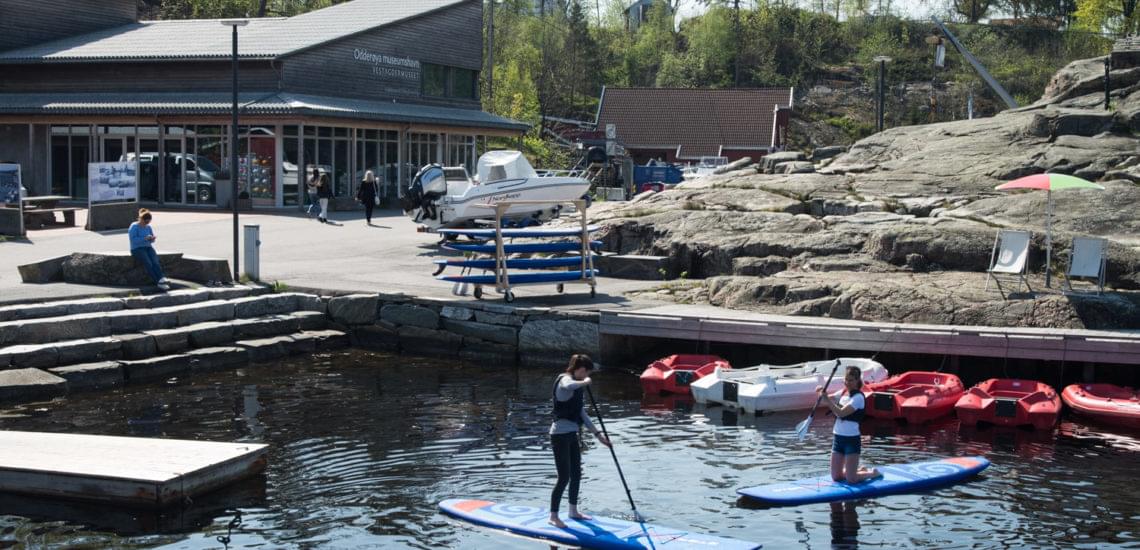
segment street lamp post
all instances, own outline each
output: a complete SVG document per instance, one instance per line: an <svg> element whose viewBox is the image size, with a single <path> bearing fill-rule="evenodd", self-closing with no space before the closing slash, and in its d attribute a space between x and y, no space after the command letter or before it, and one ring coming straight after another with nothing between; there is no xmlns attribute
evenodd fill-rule
<svg viewBox="0 0 1140 550"><path fill-rule="evenodd" d="M879 64L878 81L877 106L877 131L880 132L884 129L884 96L885 74L885 64L893 59L887 56L877 56L872 59Z"/></svg>
<svg viewBox="0 0 1140 550"><path fill-rule="evenodd" d="M230 134L230 172L232 188L231 193L231 200L233 223L232 231L233 251L233 277L234 283L239 282L239 244L238 183L238 159L237 155L238 115L238 27L248 25L248 20L236 20L223 20L221 23L232 28L232 122Z"/></svg>

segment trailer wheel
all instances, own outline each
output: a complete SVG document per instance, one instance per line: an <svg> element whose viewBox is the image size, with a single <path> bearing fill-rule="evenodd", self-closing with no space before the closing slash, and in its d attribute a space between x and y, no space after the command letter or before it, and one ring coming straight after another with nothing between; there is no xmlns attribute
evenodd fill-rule
<svg viewBox="0 0 1140 550"><path fill-rule="evenodd" d="M507 291L504 296L505 301L508 303L514 302L515 297L512 291Z"/></svg>
<svg viewBox="0 0 1140 550"><path fill-rule="evenodd" d="M556 285L556 292L560 294L564 292L564 285L560 283Z"/></svg>
<svg viewBox="0 0 1140 550"><path fill-rule="evenodd" d="M481 300L483 296L483 291L481 286L476 286L474 290L474 296L477 300Z"/></svg>

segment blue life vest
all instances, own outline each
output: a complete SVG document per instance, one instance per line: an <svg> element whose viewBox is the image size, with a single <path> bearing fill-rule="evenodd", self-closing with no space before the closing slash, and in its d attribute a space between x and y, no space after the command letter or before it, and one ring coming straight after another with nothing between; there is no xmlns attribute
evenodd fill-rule
<svg viewBox="0 0 1140 550"><path fill-rule="evenodd" d="M584 386L574 390L573 395L569 400L563 401L558 400L557 395L557 390L563 376L569 376L565 374L558 376L552 389L553 411L554 420L567 420L572 421L579 425L583 425L582 412L584 405Z"/></svg>

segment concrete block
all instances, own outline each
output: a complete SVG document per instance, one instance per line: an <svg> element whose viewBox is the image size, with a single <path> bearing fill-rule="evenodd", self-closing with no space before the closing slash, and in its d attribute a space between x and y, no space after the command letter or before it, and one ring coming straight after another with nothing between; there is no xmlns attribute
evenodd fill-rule
<svg viewBox="0 0 1140 550"><path fill-rule="evenodd" d="M323 312L311 311L299 311L289 314L298 319L300 330L321 330L325 329L328 323L327 318Z"/></svg>
<svg viewBox="0 0 1140 550"><path fill-rule="evenodd" d="M16 320L61 316L69 314L66 304L60 303L47 303L45 304L22 304L0 307L0 322Z"/></svg>
<svg viewBox="0 0 1140 550"><path fill-rule="evenodd" d="M318 312L323 314L327 312L327 302L319 296L311 294L296 293L296 309L300 311L305 311Z"/></svg>
<svg viewBox="0 0 1140 550"><path fill-rule="evenodd" d="M173 278L192 281L204 284L216 281L223 283L233 283L232 272L227 260L189 255L183 255L170 267L165 269L167 275Z"/></svg>
<svg viewBox="0 0 1140 550"><path fill-rule="evenodd" d="M290 294L268 294L232 300L235 318L251 318L274 314L292 313L296 308L296 295Z"/></svg>
<svg viewBox="0 0 1140 550"><path fill-rule="evenodd" d="M109 336L60 342L54 344L59 354L58 365L70 365L80 363L86 363L115 360L123 358L122 342L114 337Z"/></svg>
<svg viewBox="0 0 1140 550"><path fill-rule="evenodd" d="M7 347L0 351L9 357L9 364L15 368L47 368L56 366L58 362L58 351L54 344L26 344Z"/></svg>
<svg viewBox="0 0 1140 550"><path fill-rule="evenodd" d="M524 319L522 316L511 314L496 313L488 311L475 311L475 319L477 322L491 324L518 327L522 326Z"/></svg>
<svg viewBox="0 0 1140 550"><path fill-rule="evenodd" d="M245 319L236 319L230 323L234 331L234 338L239 339L261 338L293 333L299 331L300 320L290 315L272 315L259 318Z"/></svg>
<svg viewBox="0 0 1140 550"><path fill-rule="evenodd" d="M95 298L63 302L67 307L67 314L95 313L121 310L126 307L124 301L119 298L109 298Z"/></svg>
<svg viewBox="0 0 1140 550"><path fill-rule="evenodd" d="M528 322L520 329L518 344L520 354L562 354L566 356L575 353L585 353L595 356L599 356L599 325L595 323L573 320L537 320Z"/></svg>
<svg viewBox="0 0 1140 550"><path fill-rule="evenodd" d="M517 347L510 345L486 341L475 338L464 337L459 354L459 358L476 363L503 365L517 365Z"/></svg>
<svg viewBox="0 0 1140 550"><path fill-rule="evenodd" d="M453 306L444 306L441 310L440 315L442 318L455 320L458 321L467 321L472 320L475 316L475 311L469 308Z"/></svg>
<svg viewBox="0 0 1140 550"><path fill-rule="evenodd" d="M53 368L48 371L65 379L67 383L69 391L77 391L121 386L125 380L124 370L120 362L114 361L103 361L101 362L87 363Z"/></svg>
<svg viewBox="0 0 1140 550"><path fill-rule="evenodd" d="M122 361L126 381L132 382L158 380L185 375L189 373L191 368L191 356L187 354L178 354L174 355L167 355L138 360Z"/></svg>
<svg viewBox="0 0 1140 550"><path fill-rule="evenodd" d="M205 322L203 323L198 323L182 328L187 331L190 346L194 348L202 348L216 346L234 341L234 327L228 322Z"/></svg>
<svg viewBox="0 0 1140 550"><path fill-rule="evenodd" d="M182 327L171 329L162 329L150 331L144 331L143 334L149 335L154 339L157 352L164 355L178 353L184 351L189 348L189 343L188 332Z"/></svg>
<svg viewBox="0 0 1140 550"><path fill-rule="evenodd" d="M402 326L397 330L400 341L401 350L417 353L440 356L451 357L457 356L462 344L463 336L442 330L429 329L416 326Z"/></svg>
<svg viewBox="0 0 1140 550"><path fill-rule="evenodd" d="M154 338L150 335L139 333L134 334L124 334L113 337L121 343L122 353L124 359L132 360L145 359L157 355L157 347Z"/></svg>
<svg viewBox="0 0 1140 550"><path fill-rule="evenodd" d="M443 319L443 329L460 335L488 341L517 346L519 329L514 327L480 323L468 321L459 321Z"/></svg>
<svg viewBox="0 0 1140 550"><path fill-rule="evenodd" d="M17 266L22 282L27 283L40 284L63 280L63 263L71 257L69 255L52 258L29 264Z"/></svg>
<svg viewBox="0 0 1140 550"><path fill-rule="evenodd" d="M109 320L111 333L116 334L123 333L140 332L150 330L166 329L178 326L178 316L177 312L159 309L147 310L130 309L121 311L110 312L101 314L87 314L91 315L100 315Z"/></svg>
<svg viewBox="0 0 1140 550"><path fill-rule="evenodd" d="M302 336L312 338L314 342L317 351L339 350L349 347L350 343L348 335L344 332L336 330L327 329L320 331L304 331L300 333Z"/></svg>
<svg viewBox="0 0 1140 550"><path fill-rule="evenodd" d="M316 344L318 337L310 333L301 332L290 335L288 342L285 342L285 346L289 355L313 354L316 350Z"/></svg>
<svg viewBox="0 0 1140 550"><path fill-rule="evenodd" d="M229 287L208 288L209 300L230 300L252 296L252 292L250 288L240 285Z"/></svg>
<svg viewBox="0 0 1140 550"><path fill-rule="evenodd" d="M360 325L352 327L351 332L351 341L353 347L377 351L399 351L400 338L396 329L377 324L371 325Z"/></svg>
<svg viewBox="0 0 1140 550"><path fill-rule="evenodd" d="M107 316L118 312L87 314L54 318L25 320L0 323L0 345L22 343L20 344L42 343L98 337L110 335L112 324Z"/></svg>
<svg viewBox="0 0 1140 550"><path fill-rule="evenodd" d="M25 369L12 369L0 371L0 402L28 402L40 400L46 400L65 395L67 391L67 381L63 378L39 369L29 368Z"/></svg>
<svg viewBox="0 0 1140 550"><path fill-rule="evenodd" d="M191 372L196 373L214 372L235 369L246 365L249 361L249 356L246 349L232 346L220 346L193 350L185 354L191 358Z"/></svg>
<svg viewBox="0 0 1140 550"><path fill-rule="evenodd" d="M288 348L288 344L292 342L292 338L288 336L279 336L270 338L236 341L233 346L246 349L251 362L266 362L285 357L289 353Z"/></svg>
<svg viewBox="0 0 1140 550"><path fill-rule="evenodd" d="M356 294L352 295L334 297L329 300L327 307L328 315L333 321L347 325L371 324L376 320L379 303L377 296L373 294Z"/></svg>
<svg viewBox="0 0 1140 550"><path fill-rule="evenodd" d="M127 297L123 301L127 309L144 309L176 306L204 302L211 299L211 293L204 289L181 289L165 293L142 296Z"/></svg>
<svg viewBox="0 0 1140 550"><path fill-rule="evenodd" d="M430 308L421 306L402 304L393 304L381 307L380 314L381 319L395 324L430 329L435 329L439 327L439 314Z"/></svg>
<svg viewBox="0 0 1140 550"><path fill-rule="evenodd" d="M232 302L217 300L171 307L162 310L177 313L179 326L186 326L198 323L213 321L227 321L233 319L235 315L235 307Z"/></svg>

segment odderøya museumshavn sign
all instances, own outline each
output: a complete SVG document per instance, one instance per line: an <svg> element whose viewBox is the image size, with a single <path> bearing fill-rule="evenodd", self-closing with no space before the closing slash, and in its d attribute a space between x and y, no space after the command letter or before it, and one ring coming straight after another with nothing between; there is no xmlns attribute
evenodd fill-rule
<svg viewBox="0 0 1140 550"><path fill-rule="evenodd" d="M363 48L353 48L353 59L370 65L373 75L397 78L413 81L419 81L421 65L418 60L405 57L399 57L373 53Z"/></svg>

